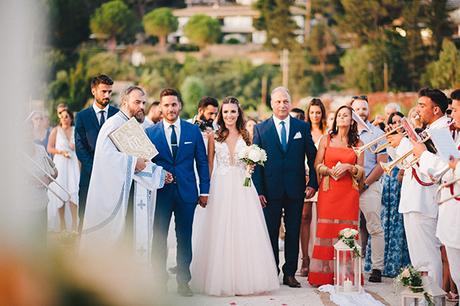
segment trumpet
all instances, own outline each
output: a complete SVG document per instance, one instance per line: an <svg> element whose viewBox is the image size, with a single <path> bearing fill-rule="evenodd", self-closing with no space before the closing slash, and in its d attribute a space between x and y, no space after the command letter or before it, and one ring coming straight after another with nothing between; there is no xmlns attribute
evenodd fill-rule
<svg viewBox="0 0 460 306"><path fill-rule="evenodd" d="M375 149L372 149L372 145L373 146L398 130L402 128L402 124L394 128L382 135L376 138L370 142L360 147L353 147L353 149L355 153L358 157L365 151L369 149L370 151L371 152L375 154L381 151L389 145L388 143L383 144L379 146Z"/></svg>
<svg viewBox="0 0 460 306"><path fill-rule="evenodd" d="M66 197L65 199L56 191L51 188L50 187L48 183L44 180L44 178L38 175L33 171L29 171L31 170L29 169L26 170L44 187L48 190L52 192L58 199L64 203L70 201L71 197L70 192L60 184L57 181L57 180L44 169L31 157L27 154L23 153L26 158L30 161L32 165L42 173L49 179L53 182L55 183L55 185L65 193Z"/></svg>
<svg viewBox="0 0 460 306"><path fill-rule="evenodd" d="M413 152L413 150L410 150L404 154L397 159L394 160L390 162L385 163L380 161L380 165L384 171L387 175L391 175L392 170L400 163L403 163L403 168L406 169L410 168L418 162L418 159L414 158L411 162L405 162L405 158L406 160Z"/></svg>
<svg viewBox="0 0 460 306"><path fill-rule="evenodd" d="M437 203L440 205L446 202L456 198L460 197L460 193L454 194L453 193L453 189L451 190L451 194L453 194L449 197L444 199L441 199L441 195L440 193L444 187L445 188L446 188L451 186L460 181L460 178L456 178L452 180L447 182L440 185L436 191L436 195Z"/></svg>

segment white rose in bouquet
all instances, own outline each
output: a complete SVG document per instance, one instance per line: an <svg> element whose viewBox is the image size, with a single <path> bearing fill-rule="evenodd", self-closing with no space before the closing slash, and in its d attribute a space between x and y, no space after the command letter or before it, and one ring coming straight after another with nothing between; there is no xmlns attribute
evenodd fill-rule
<svg viewBox="0 0 460 306"><path fill-rule="evenodd" d="M350 231L346 231L343 235L344 237L348 239L352 237L353 237L353 233Z"/></svg>
<svg viewBox="0 0 460 306"><path fill-rule="evenodd" d="M254 163L258 163L260 160L260 151L256 150L253 150L249 151L248 155L248 159L252 160Z"/></svg>

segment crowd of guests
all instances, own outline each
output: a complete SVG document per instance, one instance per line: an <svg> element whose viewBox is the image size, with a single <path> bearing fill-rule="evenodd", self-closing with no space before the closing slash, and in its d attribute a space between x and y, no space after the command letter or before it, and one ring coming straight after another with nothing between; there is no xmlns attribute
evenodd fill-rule
<svg viewBox="0 0 460 306"><path fill-rule="evenodd" d="M365 270L370 272L368 280L372 282L382 282L382 276L395 277L405 265L411 263L427 270L432 278L448 292L448 299L459 301L455 284L459 285L458 266L460 246L455 239L446 242L436 233L438 208L434 198L436 184L428 184L429 176L423 170L424 159L432 159L419 144L412 144L414 155L420 157L419 164L409 167L395 167L386 174L380 164L397 160L402 154L405 143L410 141L398 130L384 138L369 149L357 154L355 148L365 145L390 130L400 126L401 120L406 117L414 128L435 128L437 123L443 121L439 128L450 128L456 138L460 118L456 103L460 103L460 90L454 91L449 100L440 90L422 89L417 104L405 116L397 103L387 103L384 115L370 119L370 106L367 96L353 96L349 103L329 111L318 97L311 100L305 110L292 107L288 91L283 89L272 93L273 117L263 122L254 117L243 120L248 145L253 141L269 152L268 160L275 141L268 144L263 135L270 129L269 122L274 125L279 137L281 148L286 152L296 137L304 138L302 134L289 135L289 125L306 122L308 137L316 148L315 153L303 153L305 169L301 174L305 176L304 197L298 211L285 204L290 201L289 186L280 190L280 195L269 194L274 190L267 190L267 171L257 166L253 179L264 212L269 237L277 267L280 242L284 244L286 264L283 268L283 283L291 287L301 287L294 275L306 276L311 285L332 284L334 279L333 246L341 229L352 228L360 230L360 239L365 256ZM72 113L64 104L57 107L59 125L50 130L45 114L33 112L30 117L35 145L42 146L53 160L58 173L56 181L69 192L59 196L49 193L48 216L49 229L60 231L66 230L78 233L84 214L98 132L103 124L119 110L109 104L113 82L108 76L100 75L92 79L91 90L94 97L93 105L77 114L75 127ZM220 134L219 124L224 126L222 108L216 98L204 97L198 103L197 115L188 121L199 126L206 148L216 133ZM162 98L146 106L143 127L147 129L163 121ZM446 224L452 231L460 232L456 224ZM301 264L297 272L297 257L300 253ZM282 114L287 108L290 114L282 118ZM274 199L279 200L279 208L274 205ZM223 103L233 103L239 106L239 101ZM443 205L459 205L450 202ZM422 242L419 235L425 236Z"/></svg>

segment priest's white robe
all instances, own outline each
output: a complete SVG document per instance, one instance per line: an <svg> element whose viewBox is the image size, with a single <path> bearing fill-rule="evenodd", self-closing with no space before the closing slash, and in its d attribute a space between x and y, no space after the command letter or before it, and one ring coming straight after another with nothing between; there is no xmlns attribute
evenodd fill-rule
<svg viewBox="0 0 460 306"><path fill-rule="evenodd" d="M161 167L149 162L142 172L135 173L135 165L138 158L119 152L108 135L128 121L128 117L120 111L105 122L100 131L97 139L92 173L89 187L80 245L80 252L93 252L98 249L118 246L123 240L125 233L125 219L127 214L129 193L134 179L135 183L134 216L134 239L136 251L139 246L139 240L147 239L147 243L143 243L145 249L141 250L143 261L148 261L149 245L152 234L153 226L149 226L153 221L154 208L157 188L162 188L165 180L165 172ZM139 212L145 212L139 216ZM139 232L145 233L139 236Z"/></svg>

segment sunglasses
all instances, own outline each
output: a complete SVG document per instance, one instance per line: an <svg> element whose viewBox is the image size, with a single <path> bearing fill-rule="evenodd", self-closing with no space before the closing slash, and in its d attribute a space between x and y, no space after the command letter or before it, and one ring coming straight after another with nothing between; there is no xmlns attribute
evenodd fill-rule
<svg viewBox="0 0 460 306"><path fill-rule="evenodd" d="M362 100L368 101L368 97L366 95L362 95L360 96L352 96L352 99L355 100L359 99Z"/></svg>
<svg viewBox="0 0 460 306"><path fill-rule="evenodd" d="M451 115L452 111L452 109L447 109L446 112L447 115Z"/></svg>

